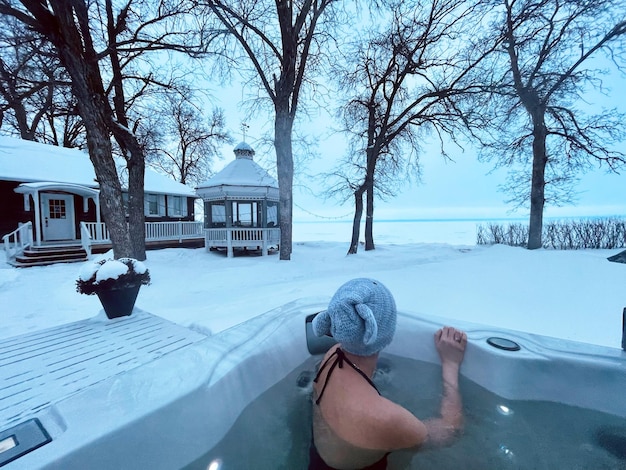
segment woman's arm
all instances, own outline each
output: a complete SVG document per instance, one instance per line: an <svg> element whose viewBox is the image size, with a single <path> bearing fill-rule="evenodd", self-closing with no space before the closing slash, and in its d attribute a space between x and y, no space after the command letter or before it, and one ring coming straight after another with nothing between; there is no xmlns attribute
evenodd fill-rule
<svg viewBox="0 0 626 470"><path fill-rule="evenodd" d="M376 429L376 445L383 449L391 450L406 449L412 448L416 450L425 445L441 446L450 443L463 427L462 403L458 385L459 368L464 356L468 336L463 332L450 327L444 327L435 333L435 345L441 358L442 366L443 393L440 408L440 417L422 421L406 409L382 397L377 397L376 403L380 406L370 406L369 410L375 417L376 425L367 427L367 429Z"/></svg>
<svg viewBox="0 0 626 470"><path fill-rule="evenodd" d="M444 327L435 333L435 345L441 358L442 368L443 393L440 408L440 417L429 419L424 421L427 431L426 443L438 446L449 444L452 439L463 429L463 418L462 403L458 385L459 369L464 356L468 336L463 332L451 327Z"/></svg>

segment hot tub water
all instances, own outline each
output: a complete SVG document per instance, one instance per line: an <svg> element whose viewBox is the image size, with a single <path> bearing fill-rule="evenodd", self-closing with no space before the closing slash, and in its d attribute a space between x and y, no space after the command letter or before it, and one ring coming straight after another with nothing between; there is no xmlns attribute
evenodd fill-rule
<svg viewBox="0 0 626 470"><path fill-rule="evenodd" d="M599 469L616 470L626 468L626 456L619 450L626 448L626 419L596 411L545 401L506 400L461 376L460 384L465 416L465 431L451 446L444 448L425 448L416 453L407 451L393 452L389 459L389 469L447 468L480 469L569 469ZM311 383L320 358L312 357L249 405L219 444L189 466L185 470L205 470L213 463L211 470L286 469L307 469L309 444L311 437ZM382 353L374 380L382 394L406 407L422 420L438 414L441 390L440 366Z"/></svg>

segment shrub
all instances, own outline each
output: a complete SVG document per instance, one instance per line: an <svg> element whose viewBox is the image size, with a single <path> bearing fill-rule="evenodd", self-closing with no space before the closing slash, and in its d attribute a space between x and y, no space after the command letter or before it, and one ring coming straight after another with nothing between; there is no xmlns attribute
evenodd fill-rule
<svg viewBox="0 0 626 470"><path fill-rule="evenodd" d="M543 247L547 248L564 250L571 249L613 249L626 247L626 219L612 217L610 218L602 218L544 222L542 235ZM526 246L528 239L528 225L519 223L505 224L488 223L477 226L477 245L500 244L515 246Z"/></svg>

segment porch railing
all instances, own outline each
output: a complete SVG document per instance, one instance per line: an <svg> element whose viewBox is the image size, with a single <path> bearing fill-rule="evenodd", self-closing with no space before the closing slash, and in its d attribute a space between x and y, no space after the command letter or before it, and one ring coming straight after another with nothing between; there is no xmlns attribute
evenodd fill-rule
<svg viewBox="0 0 626 470"><path fill-rule="evenodd" d="M14 260L18 255L22 254L27 247L33 244L33 239L32 222L27 222L25 223L20 223L17 229L6 235L2 238L7 261Z"/></svg>
<svg viewBox="0 0 626 470"><path fill-rule="evenodd" d="M202 237L203 235L203 222L187 222L179 221L177 222L146 222L145 232L147 241L172 240L178 239L180 241L186 239Z"/></svg>
<svg viewBox="0 0 626 470"><path fill-rule="evenodd" d="M101 222L81 222L81 239L82 241L83 227L85 228L86 234L91 242L89 243L94 243L110 242L109 233L105 223Z"/></svg>
<svg viewBox="0 0 626 470"><path fill-rule="evenodd" d="M203 223L192 221L176 221L172 222L145 222L145 237L146 241L169 241L176 240L181 241L186 239L203 238ZM101 222L81 222L81 242L83 237L83 226L85 234L84 237L90 240L90 244L105 243L110 242L110 235L105 223Z"/></svg>
<svg viewBox="0 0 626 470"><path fill-rule="evenodd" d="M87 255L89 258L91 255L91 245L92 237L86 222L80 222L80 228L81 244Z"/></svg>

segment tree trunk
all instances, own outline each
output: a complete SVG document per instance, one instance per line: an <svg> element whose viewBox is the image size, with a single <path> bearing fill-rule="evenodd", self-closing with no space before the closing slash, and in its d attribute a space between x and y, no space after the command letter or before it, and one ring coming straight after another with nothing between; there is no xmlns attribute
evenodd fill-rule
<svg viewBox="0 0 626 470"><path fill-rule="evenodd" d="M366 175L364 184L366 192L366 212L365 235L365 251L375 250L373 236L373 224L374 202L374 182L376 165L379 154L379 147L370 143L366 152L367 158ZM370 125L368 133L370 137L368 141L373 142L375 134L374 120L374 116L370 111Z"/></svg>
<svg viewBox="0 0 626 470"><path fill-rule="evenodd" d="M527 249L536 249L542 247L543 213L545 201L545 169L547 164L546 145L546 137L547 133L544 120L544 114L541 110L533 115L533 155L530 205L529 236Z"/></svg>
<svg viewBox="0 0 626 470"><path fill-rule="evenodd" d="M108 130L88 120L83 118L87 133L87 142L90 158L94 166L99 186L102 215L108 229L115 258L128 257L133 257L124 211L121 186L119 182L117 171L112 155L110 136ZM82 109L81 101L77 96L79 109Z"/></svg>
<svg viewBox="0 0 626 470"><path fill-rule="evenodd" d="M358 250L359 237L360 233L360 226L363 209L363 194L365 190L365 185L363 184L354 192L355 202L355 211L353 221L352 233L352 237L350 247L347 254L356 254Z"/></svg>
<svg viewBox="0 0 626 470"><path fill-rule="evenodd" d="M275 105L276 111L274 144L275 148L279 189L280 191L279 200L280 222L280 260L290 260L292 249L292 225L293 199L292 195L294 166L293 162L292 145L292 135L293 119L288 110L288 104L283 106L278 103Z"/></svg>
<svg viewBox="0 0 626 470"><path fill-rule="evenodd" d="M365 233L365 251L375 250L373 235L373 222L374 202L374 198L373 175L370 179L371 183L368 183L368 188L366 194L366 203L367 201L366 210Z"/></svg>
<svg viewBox="0 0 626 470"><path fill-rule="evenodd" d="M145 221L144 198L144 187L145 161L143 153L138 145L127 162L129 177L128 189L129 191L129 234L133 257L141 261L146 260L145 237ZM140 155L133 154L139 150Z"/></svg>

